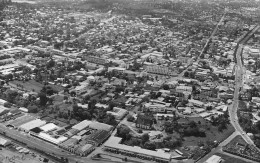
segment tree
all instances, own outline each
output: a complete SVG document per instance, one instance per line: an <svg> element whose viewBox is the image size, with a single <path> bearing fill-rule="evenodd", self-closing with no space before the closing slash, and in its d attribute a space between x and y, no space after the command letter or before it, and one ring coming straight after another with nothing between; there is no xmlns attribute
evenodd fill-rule
<svg viewBox="0 0 260 163"><path fill-rule="evenodd" d="M4 107L10 108L12 105L11 103L7 102L5 104L4 102Z"/></svg>
<svg viewBox="0 0 260 163"><path fill-rule="evenodd" d="M56 62L52 59L46 63L48 64L46 65L48 69L52 67L54 67L55 63Z"/></svg>
<svg viewBox="0 0 260 163"><path fill-rule="evenodd" d="M116 86L115 91L115 92L119 93L124 92L124 87L120 86Z"/></svg>
<svg viewBox="0 0 260 163"><path fill-rule="evenodd" d="M115 117L111 115L107 115L105 119L104 118L104 123L107 124L114 126L118 125L117 124L117 120L116 122Z"/></svg>
<svg viewBox="0 0 260 163"><path fill-rule="evenodd" d="M6 80L10 80L9 81L13 79L13 75L12 74L8 74L5 76Z"/></svg>
<svg viewBox="0 0 260 163"><path fill-rule="evenodd" d="M73 98L74 97L76 96L76 92L75 91L71 91L70 94Z"/></svg>
<svg viewBox="0 0 260 163"><path fill-rule="evenodd" d="M197 127L197 126L196 122L192 121L189 123L189 124L191 128L193 128Z"/></svg>
<svg viewBox="0 0 260 163"><path fill-rule="evenodd" d="M18 96L18 92L14 90L7 90L6 92L6 96L7 100L11 103L13 103L17 96Z"/></svg>
<svg viewBox="0 0 260 163"><path fill-rule="evenodd" d="M177 147L181 145L182 141L181 143L181 140L169 137L171 138L169 140L167 139L164 140L164 143L166 147L172 149Z"/></svg>
<svg viewBox="0 0 260 163"><path fill-rule="evenodd" d="M88 103L90 99L90 97L91 96L87 95L83 98L83 102L86 103Z"/></svg>
<svg viewBox="0 0 260 163"><path fill-rule="evenodd" d="M186 70L184 73L184 77L189 77L189 74Z"/></svg>
<svg viewBox="0 0 260 163"><path fill-rule="evenodd" d="M37 111L38 107L35 105L29 105L27 108L29 113L37 113L38 109Z"/></svg>
<svg viewBox="0 0 260 163"><path fill-rule="evenodd" d="M72 109L73 107L73 112L76 113L77 113L79 109L78 105L73 105Z"/></svg>
<svg viewBox="0 0 260 163"><path fill-rule="evenodd" d="M48 100L47 96L46 95L46 94L41 92L41 93L38 94L38 96L40 99L40 104L41 106L45 106L47 104Z"/></svg>
<svg viewBox="0 0 260 163"><path fill-rule="evenodd" d="M63 113L63 117L64 119L68 119L68 113L64 112Z"/></svg>
<svg viewBox="0 0 260 163"><path fill-rule="evenodd" d="M127 121L132 122L136 119L131 115L128 115L127 117Z"/></svg>
<svg viewBox="0 0 260 163"><path fill-rule="evenodd" d="M154 142L147 142L144 144L144 148L151 150L155 150L156 148L156 146Z"/></svg>
<svg viewBox="0 0 260 163"><path fill-rule="evenodd" d="M118 127L117 130L117 136L121 137L122 139L127 140L129 139L130 131L130 130L127 126L123 125L122 125Z"/></svg>
<svg viewBox="0 0 260 163"><path fill-rule="evenodd" d="M142 138L142 143L144 144L145 143L149 140L149 136L148 133L146 133L142 135L141 140Z"/></svg>
<svg viewBox="0 0 260 163"><path fill-rule="evenodd" d="M169 90L170 89L169 85L165 84L162 86L164 90Z"/></svg>
<svg viewBox="0 0 260 163"><path fill-rule="evenodd" d="M85 120L86 119L91 120L92 116L91 115L88 111L83 111L82 114L83 119Z"/></svg>
<svg viewBox="0 0 260 163"><path fill-rule="evenodd" d="M140 139L134 138L133 138L129 140L129 145L134 146L140 146L141 142Z"/></svg>

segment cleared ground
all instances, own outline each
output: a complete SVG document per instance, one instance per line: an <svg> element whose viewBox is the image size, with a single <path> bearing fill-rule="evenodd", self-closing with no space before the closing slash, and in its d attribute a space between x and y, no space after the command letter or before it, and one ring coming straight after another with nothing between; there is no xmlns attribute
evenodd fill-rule
<svg viewBox="0 0 260 163"><path fill-rule="evenodd" d="M19 153L8 150L7 150L3 148L0 152L0 162L7 163L9 163L11 161L17 163L41 163L43 162L39 160L43 158L39 158L33 157L29 155L23 155Z"/></svg>
<svg viewBox="0 0 260 163"><path fill-rule="evenodd" d="M39 93L44 85L40 83L35 81L36 80L31 80L23 82L24 81L13 80L15 81L10 81L9 84L15 87L17 87L17 86L18 84L23 86L22 89L30 91L33 91ZM60 86L56 85L47 85L50 86L55 90L60 91L64 89ZM18 86L20 89L21 87Z"/></svg>
<svg viewBox="0 0 260 163"><path fill-rule="evenodd" d="M224 140L228 137L234 132L234 128L230 125L229 126L228 124L227 129L223 130L223 132L219 132L217 128L218 127L212 126L211 125L210 130L206 130L206 137L193 137L195 136L188 137L184 137L183 145L186 146L194 146L198 145L198 142L215 141L216 139L219 143L220 142Z"/></svg>

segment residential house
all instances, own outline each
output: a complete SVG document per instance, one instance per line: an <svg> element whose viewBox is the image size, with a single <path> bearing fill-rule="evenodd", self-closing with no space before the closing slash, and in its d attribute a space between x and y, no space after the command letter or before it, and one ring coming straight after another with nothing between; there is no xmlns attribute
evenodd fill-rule
<svg viewBox="0 0 260 163"><path fill-rule="evenodd" d="M153 116L145 115L141 115L140 113L137 117L136 123L136 127L139 128L145 129L149 130L152 129L153 123Z"/></svg>

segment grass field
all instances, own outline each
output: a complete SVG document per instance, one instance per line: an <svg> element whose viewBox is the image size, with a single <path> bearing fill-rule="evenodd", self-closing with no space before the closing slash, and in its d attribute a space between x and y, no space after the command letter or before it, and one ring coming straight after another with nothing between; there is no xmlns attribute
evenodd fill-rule
<svg viewBox="0 0 260 163"><path fill-rule="evenodd" d="M30 91L34 91L38 93L40 92L44 85L40 83L35 81L36 80L30 80L25 82L16 80L12 81L10 81L9 84L15 87L17 87L17 84L19 84L23 86L23 89ZM58 85L47 85L50 86L55 90L59 91L63 90L63 87L62 87Z"/></svg>
<svg viewBox="0 0 260 163"><path fill-rule="evenodd" d="M16 80L8 82L11 84L9 85L17 86L17 84L18 84L22 85L24 89L29 91L33 91L33 90L38 93L40 92L43 86L44 85L40 83L35 81L36 80L30 80L25 82Z"/></svg>
<svg viewBox="0 0 260 163"><path fill-rule="evenodd" d="M183 145L186 146L194 146L198 145L198 142L214 141L217 140L219 142L223 141L225 139L229 136L234 132L234 130L233 126L229 125L228 125L227 129L223 130L223 132L219 132L217 128L218 127L212 126L211 125L210 130L206 130L206 137L193 137L195 136L188 137L184 137Z"/></svg>

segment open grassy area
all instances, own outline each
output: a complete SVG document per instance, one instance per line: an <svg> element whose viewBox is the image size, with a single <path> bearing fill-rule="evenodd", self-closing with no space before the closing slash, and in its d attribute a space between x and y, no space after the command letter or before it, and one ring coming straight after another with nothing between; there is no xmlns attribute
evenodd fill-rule
<svg viewBox="0 0 260 163"><path fill-rule="evenodd" d="M23 86L23 89L30 91L34 91L38 93L39 92L40 92L43 86L44 85L40 83L35 81L36 80L30 80L25 82L16 80L8 82L11 84L9 85L17 86L19 84Z"/></svg>
<svg viewBox="0 0 260 163"><path fill-rule="evenodd" d="M194 146L198 145L198 142L215 141L216 139L219 143L220 142L224 140L234 132L234 129L232 125L228 125L227 127L228 128L222 131L224 132L219 132L217 127L213 126L210 127L210 130L206 130L206 137L195 137L193 136L189 137L184 137L183 145L186 146Z"/></svg>
<svg viewBox="0 0 260 163"><path fill-rule="evenodd" d="M23 89L26 90L30 91L34 91L38 93L39 93L44 85L40 83L35 81L36 80L31 80L23 82L24 81L13 80L15 81L10 81L9 84L15 87L17 87L18 84L23 86ZM50 86L55 90L59 91L63 90L63 87L62 87L58 85L47 85Z"/></svg>

